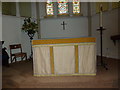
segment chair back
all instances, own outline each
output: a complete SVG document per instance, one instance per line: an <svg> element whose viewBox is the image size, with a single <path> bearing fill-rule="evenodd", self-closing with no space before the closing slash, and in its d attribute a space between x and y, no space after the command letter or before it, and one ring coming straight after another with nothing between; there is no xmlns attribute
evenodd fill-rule
<svg viewBox="0 0 120 90"><path fill-rule="evenodd" d="M10 53L12 54L12 51L11 53L12 49L20 49L20 52L22 52L22 49L21 44L12 44L14 45L9 45L10 49Z"/></svg>
<svg viewBox="0 0 120 90"><path fill-rule="evenodd" d="M21 61L22 60L25 58L26 61L27 59L27 53L23 52L22 53L22 48L21 44L12 44L14 45L9 45L10 49L11 63L15 60L16 63L17 59L15 58L21 57Z"/></svg>

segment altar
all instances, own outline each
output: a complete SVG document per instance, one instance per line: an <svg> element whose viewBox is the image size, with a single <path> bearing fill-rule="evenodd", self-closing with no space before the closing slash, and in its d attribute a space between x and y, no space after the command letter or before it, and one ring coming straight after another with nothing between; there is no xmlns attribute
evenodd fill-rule
<svg viewBox="0 0 120 90"><path fill-rule="evenodd" d="M34 76L54 76L77 75L96 75L96 39L93 37L83 37L79 38L73 38L55 39L46 39L34 40L32 41L33 57L33 68Z"/></svg>

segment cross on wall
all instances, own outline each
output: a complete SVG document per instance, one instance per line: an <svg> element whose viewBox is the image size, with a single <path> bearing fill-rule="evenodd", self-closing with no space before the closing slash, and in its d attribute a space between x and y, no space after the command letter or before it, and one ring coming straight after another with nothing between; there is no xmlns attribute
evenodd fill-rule
<svg viewBox="0 0 120 90"><path fill-rule="evenodd" d="M64 20L63 23L60 24L63 25L63 30L65 30L65 25L67 25L67 22L66 24Z"/></svg>

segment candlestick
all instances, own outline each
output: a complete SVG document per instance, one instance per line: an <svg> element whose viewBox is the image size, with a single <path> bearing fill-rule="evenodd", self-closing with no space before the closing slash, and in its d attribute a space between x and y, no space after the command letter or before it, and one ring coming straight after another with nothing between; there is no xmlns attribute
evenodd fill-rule
<svg viewBox="0 0 120 90"><path fill-rule="evenodd" d="M102 10L102 3L100 6L100 27L104 26L103 25L103 21Z"/></svg>

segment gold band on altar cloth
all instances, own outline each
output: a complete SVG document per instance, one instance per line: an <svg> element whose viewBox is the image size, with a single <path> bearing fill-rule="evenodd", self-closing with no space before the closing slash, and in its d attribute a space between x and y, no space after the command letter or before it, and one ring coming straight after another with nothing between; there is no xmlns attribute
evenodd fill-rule
<svg viewBox="0 0 120 90"><path fill-rule="evenodd" d="M62 74L60 75L56 74L46 75L32 75L35 76L77 76L81 75L82 77L82 75L91 76L95 76L96 74L97 73L93 74Z"/></svg>
<svg viewBox="0 0 120 90"><path fill-rule="evenodd" d="M51 73L54 74L54 55L53 48L54 47L50 46L50 63L51 69Z"/></svg>
<svg viewBox="0 0 120 90"><path fill-rule="evenodd" d="M79 67L78 54L78 45L74 45L75 51L75 73L78 73L79 71Z"/></svg>
<svg viewBox="0 0 120 90"><path fill-rule="evenodd" d="M80 38L71 38L57 39L46 39L36 40L32 40L32 45L46 44L58 44L71 43L78 43L91 42L96 42L96 39L93 37L82 37Z"/></svg>
<svg viewBox="0 0 120 90"><path fill-rule="evenodd" d="M38 47L42 46L40 47L44 46L48 47L52 47L55 46L53 47L58 46L56 47L61 46L69 46L80 45L84 45L97 44L95 42L91 42L93 43L89 42L87 43L75 43L67 44L69 43L61 44L51 44L45 45L47 44L37 45L32 45L32 47Z"/></svg>

